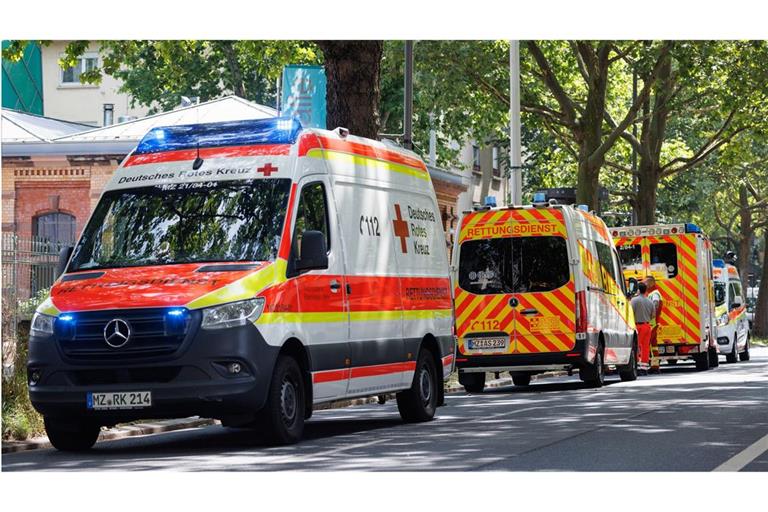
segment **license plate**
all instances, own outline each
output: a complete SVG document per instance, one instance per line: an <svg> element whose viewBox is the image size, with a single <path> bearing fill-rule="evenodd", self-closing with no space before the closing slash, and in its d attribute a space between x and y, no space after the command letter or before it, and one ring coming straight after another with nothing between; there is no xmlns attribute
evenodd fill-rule
<svg viewBox="0 0 768 512"><path fill-rule="evenodd" d="M150 407L152 404L151 391L135 391L133 392L123 392L87 393L87 408L93 410L133 409Z"/></svg>
<svg viewBox="0 0 768 512"><path fill-rule="evenodd" d="M470 350L505 350L508 346L509 342L509 338L503 337L486 337L482 338L471 338L466 340L467 346Z"/></svg>

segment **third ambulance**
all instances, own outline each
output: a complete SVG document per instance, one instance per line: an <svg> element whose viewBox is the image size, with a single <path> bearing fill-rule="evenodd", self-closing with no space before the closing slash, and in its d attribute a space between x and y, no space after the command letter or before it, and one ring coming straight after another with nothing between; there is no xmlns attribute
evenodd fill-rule
<svg viewBox="0 0 768 512"><path fill-rule="evenodd" d="M633 313L628 300L618 256L606 225L600 218L582 209L566 205L550 204L537 197L533 205L489 209L465 213L458 228L453 259L453 277L458 345L456 364L461 384L470 392L483 391L486 372L510 371L515 385L528 385L533 374L551 370L578 370L582 380L597 388L603 384L606 366L618 365L622 380L634 380L637 375L637 339Z"/></svg>
<svg viewBox="0 0 768 512"><path fill-rule="evenodd" d="M658 358L673 363L683 359L695 359L697 370L705 370L717 365L717 348L714 336L714 302L712 290L712 271L711 242L698 226L690 224L679 224L639 226L611 228L619 251L626 279L642 280L649 276L654 278L662 297L662 309L657 332Z"/></svg>
<svg viewBox="0 0 768 512"><path fill-rule="evenodd" d="M749 329L745 299L742 289L742 285L737 268L721 259L714 259L713 264L713 278L717 340L721 353L725 354L727 362L732 363L749 360Z"/></svg>

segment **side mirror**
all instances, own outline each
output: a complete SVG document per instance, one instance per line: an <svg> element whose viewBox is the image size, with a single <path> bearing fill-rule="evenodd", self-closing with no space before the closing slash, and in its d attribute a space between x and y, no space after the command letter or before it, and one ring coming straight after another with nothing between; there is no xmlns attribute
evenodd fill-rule
<svg viewBox="0 0 768 512"><path fill-rule="evenodd" d="M295 271L300 272L318 269L328 269L328 259L325 235L319 231L305 231L302 233L300 257L295 263Z"/></svg>
<svg viewBox="0 0 768 512"><path fill-rule="evenodd" d="M738 296L736 296L733 301L730 305L729 309L735 309L741 307L743 301L742 297Z"/></svg>
<svg viewBox="0 0 768 512"><path fill-rule="evenodd" d="M632 277L630 277L627 282L627 296L630 297L634 296L637 292L638 288L638 282L636 278Z"/></svg>
<svg viewBox="0 0 768 512"><path fill-rule="evenodd" d="M56 268L55 278L58 279L64 272L71 257L74 247L72 246L64 246L60 251Z"/></svg>

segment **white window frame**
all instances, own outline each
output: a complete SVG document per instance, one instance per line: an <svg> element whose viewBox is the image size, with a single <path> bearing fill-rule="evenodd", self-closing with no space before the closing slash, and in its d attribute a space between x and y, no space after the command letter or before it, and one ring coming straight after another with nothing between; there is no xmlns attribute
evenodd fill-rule
<svg viewBox="0 0 768 512"><path fill-rule="evenodd" d="M66 70L59 67L59 86L63 88L98 88L98 85L88 84L84 84L78 80L71 82L64 82L64 74ZM99 65L99 57L97 52L86 52L77 59L80 65L80 74L84 73L86 69L86 59L95 59L97 68ZM64 58L66 54L60 54L60 58Z"/></svg>

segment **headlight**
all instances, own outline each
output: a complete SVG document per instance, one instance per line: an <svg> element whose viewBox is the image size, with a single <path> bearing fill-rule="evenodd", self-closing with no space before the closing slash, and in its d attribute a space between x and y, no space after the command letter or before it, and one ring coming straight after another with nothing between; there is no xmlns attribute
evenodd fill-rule
<svg viewBox="0 0 768 512"><path fill-rule="evenodd" d="M53 334L53 329L55 317L35 312L32 319L31 326L31 335L49 335Z"/></svg>
<svg viewBox="0 0 768 512"><path fill-rule="evenodd" d="M250 322L255 322L259 317L264 309L265 299L262 297L259 298L235 302L209 308L203 309L202 329L219 329L245 325Z"/></svg>
<svg viewBox="0 0 768 512"><path fill-rule="evenodd" d="M719 326L723 326L727 324L729 320L728 314L724 312L717 320L717 325Z"/></svg>

